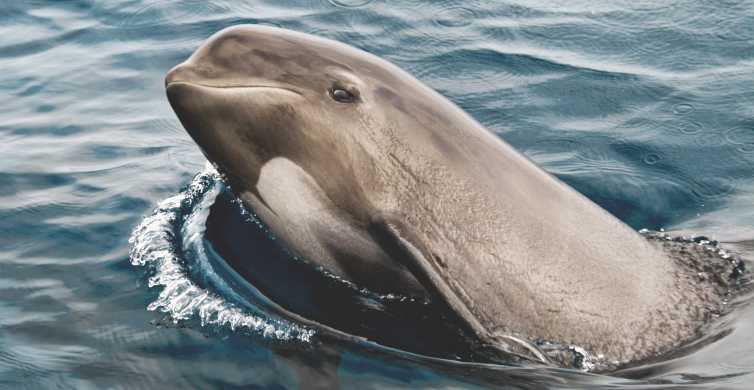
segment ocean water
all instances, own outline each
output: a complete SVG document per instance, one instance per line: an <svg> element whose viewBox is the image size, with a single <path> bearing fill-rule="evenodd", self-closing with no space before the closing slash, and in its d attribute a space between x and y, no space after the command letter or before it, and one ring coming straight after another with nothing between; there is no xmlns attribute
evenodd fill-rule
<svg viewBox="0 0 754 390"><path fill-rule="evenodd" d="M733 311L717 324L712 336L691 351L611 376L588 373L578 369L548 369L469 363L425 357L361 340L343 340L277 313L273 304L226 266L209 238L223 235L222 209L253 225L254 220L234 204L170 109L162 86L166 71L186 58L205 38L221 28L240 23L269 24L337 39L392 61L454 101L500 137L637 230L643 228L706 236L750 260L754 259L754 1L499 1L455 0L145 1L27 1L0 2L0 311L0 388L293 388L338 383L344 388L676 388L754 388L754 311L744 298L732 301ZM296 296L294 278L275 280Z"/></svg>

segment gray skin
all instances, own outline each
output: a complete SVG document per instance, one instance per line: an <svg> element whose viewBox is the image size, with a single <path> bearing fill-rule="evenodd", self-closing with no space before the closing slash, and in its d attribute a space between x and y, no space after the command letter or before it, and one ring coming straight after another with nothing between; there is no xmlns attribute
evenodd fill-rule
<svg viewBox="0 0 754 390"><path fill-rule="evenodd" d="M243 25L221 30L206 41L190 58L166 75L167 97L185 128L224 176L234 191L294 253L366 288L379 292L424 296L449 306L478 340L494 349L546 362L548 358L530 343L538 339L579 346L610 361L629 362L661 354L695 337L709 314L705 304L712 299L711 288L697 287L692 272L687 272L669 255L591 201L540 168L490 132L454 104L391 63L348 45L301 33L269 27ZM355 97L352 102L339 102L332 96L335 89L345 89Z"/></svg>

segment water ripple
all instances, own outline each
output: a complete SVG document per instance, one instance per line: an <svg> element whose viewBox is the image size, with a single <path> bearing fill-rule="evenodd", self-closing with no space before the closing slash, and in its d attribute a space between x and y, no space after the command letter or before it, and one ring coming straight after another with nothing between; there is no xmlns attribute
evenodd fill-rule
<svg viewBox="0 0 754 390"><path fill-rule="evenodd" d="M473 9L457 6L453 6L442 10L437 13L434 18L434 21L441 26L451 28L468 26L477 19L477 15Z"/></svg>
<svg viewBox="0 0 754 390"><path fill-rule="evenodd" d="M725 131L725 139L733 145L740 153L754 153L754 123L752 126L746 127L737 127Z"/></svg>
<svg viewBox="0 0 754 390"><path fill-rule="evenodd" d="M357 8L366 6L375 0L326 0L331 4L339 7L352 8Z"/></svg>

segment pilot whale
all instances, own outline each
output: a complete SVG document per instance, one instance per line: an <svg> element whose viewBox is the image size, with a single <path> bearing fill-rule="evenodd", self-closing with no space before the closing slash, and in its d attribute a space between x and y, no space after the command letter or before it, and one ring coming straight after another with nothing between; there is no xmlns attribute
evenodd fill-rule
<svg viewBox="0 0 754 390"><path fill-rule="evenodd" d="M227 28L213 35L184 62L172 69L165 79L167 97L183 126L241 200L292 253L368 290L425 298L441 304L457 315L465 331L486 348L537 361L550 361L538 346L545 342L576 345L611 362L627 363L660 355L694 339L721 303L721 290L678 259L680 254L651 242L582 195L542 169L484 127L452 102L388 61L345 44L307 34L266 26L243 25Z"/></svg>

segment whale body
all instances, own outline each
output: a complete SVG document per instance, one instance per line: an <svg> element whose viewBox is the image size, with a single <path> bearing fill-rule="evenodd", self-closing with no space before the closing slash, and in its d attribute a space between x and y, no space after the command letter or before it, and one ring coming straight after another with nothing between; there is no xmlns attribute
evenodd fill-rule
<svg viewBox="0 0 754 390"><path fill-rule="evenodd" d="M446 98L387 61L343 43L274 27L243 25L224 29L207 40L190 58L170 71L165 80L168 98L181 123L238 196L294 254L373 292L403 294L440 303L457 315L465 331L485 347L536 361L549 361L539 347L544 341L579 346L612 362L631 362L662 354L695 338L720 300L716 287L701 281L670 252L649 241L603 209L538 166L488 130Z"/></svg>

